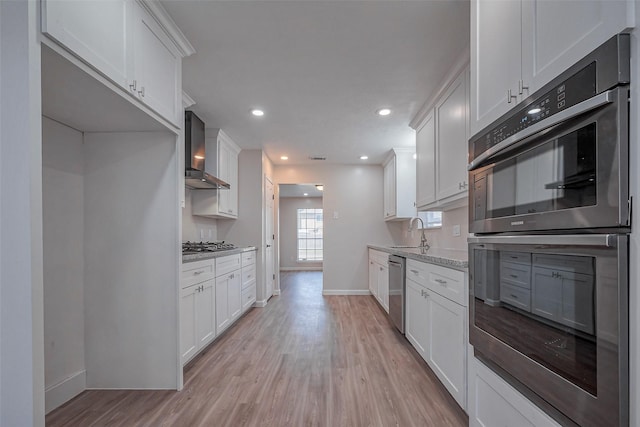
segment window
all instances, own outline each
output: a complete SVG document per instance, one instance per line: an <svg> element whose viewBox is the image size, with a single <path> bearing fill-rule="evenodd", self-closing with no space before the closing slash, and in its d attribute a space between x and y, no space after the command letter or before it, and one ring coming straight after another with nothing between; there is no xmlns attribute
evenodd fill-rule
<svg viewBox="0 0 640 427"><path fill-rule="evenodd" d="M418 212L418 217L421 218L424 223L426 229L434 228L438 228L442 227L442 212L438 211L428 212Z"/></svg>
<svg viewBox="0 0 640 427"><path fill-rule="evenodd" d="M323 261L323 214L322 209L297 209L297 223L298 261Z"/></svg>

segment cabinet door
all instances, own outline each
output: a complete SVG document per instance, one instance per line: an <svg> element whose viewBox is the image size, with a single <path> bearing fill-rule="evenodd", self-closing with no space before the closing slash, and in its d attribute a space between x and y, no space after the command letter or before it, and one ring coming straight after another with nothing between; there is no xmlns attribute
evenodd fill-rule
<svg viewBox="0 0 640 427"><path fill-rule="evenodd" d="M229 291L228 287L229 283L229 275L216 278L215 283L216 286L215 297L216 334L218 335L228 327L231 321L229 310Z"/></svg>
<svg viewBox="0 0 640 427"><path fill-rule="evenodd" d="M198 346L198 341L196 331L196 285L187 288L181 289L180 296L180 350L183 365L197 352Z"/></svg>
<svg viewBox="0 0 640 427"><path fill-rule="evenodd" d="M405 333L407 338L426 362L427 358L429 341L429 329L428 325L429 319L429 305L427 301L427 290L423 287L412 280L407 278L406 283L406 294Z"/></svg>
<svg viewBox="0 0 640 427"><path fill-rule="evenodd" d="M238 185L239 181L238 176L238 154L232 151L231 150L229 158L229 175L231 188L228 190L229 196L228 205L229 209L228 210L229 214L237 217L238 213Z"/></svg>
<svg viewBox="0 0 640 427"><path fill-rule="evenodd" d="M384 193L383 197L384 203L384 217L387 218L392 217L396 215L396 194L395 181L396 169L395 156L384 167L383 174L384 182L383 189Z"/></svg>
<svg viewBox="0 0 640 427"><path fill-rule="evenodd" d="M378 271L378 295L380 303L387 313L389 312L389 270L387 265L380 265Z"/></svg>
<svg viewBox="0 0 640 427"><path fill-rule="evenodd" d="M198 285L199 291L196 298L196 328L198 344L198 348L201 349L214 339L216 334L215 301L215 280L211 279Z"/></svg>
<svg viewBox="0 0 640 427"><path fill-rule="evenodd" d="M42 31L60 43L90 65L120 86L128 90L127 76L131 71L130 57L127 53L130 33L127 23L131 21L129 16L132 12L132 2L124 0L75 1L61 0L47 0L42 2Z"/></svg>
<svg viewBox="0 0 640 427"><path fill-rule="evenodd" d="M178 90L181 86L180 75L181 58L172 45L171 41L156 21L143 7L136 3L133 30L133 76L136 81L135 92L140 99L157 112L168 120L179 126L181 121L179 112L181 112L178 94Z"/></svg>
<svg viewBox="0 0 640 427"><path fill-rule="evenodd" d="M466 350L465 327L465 308L434 292L429 292L427 300L429 304L427 326L429 343L427 347L427 362L443 384L456 400L462 408L466 408L466 373L465 354Z"/></svg>
<svg viewBox="0 0 640 427"><path fill-rule="evenodd" d="M369 289L372 295L377 298L378 288L377 278L378 276L377 270L378 266L372 259L369 259Z"/></svg>
<svg viewBox="0 0 640 427"><path fill-rule="evenodd" d="M240 271L236 271L229 276L228 287L228 311L232 322L236 319L241 315L242 303L242 289L241 276Z"/></svg>
<svg viewBox="0 0 640 427"><path fill-rule="evenodd" d="M560 321L560 314L562 310L562 282L556 275L555 270L544 268L534 267L532 274L532 299L531 303L532 313L551 320L558 322Z"/></svg>
<svg viewBox="0 0 640 427"><path fill-rule="evenodd" d="M417 198L416 203L418 208L428 205L436 201L436 193L435 182L436 176L435 171L436 169L435 156L436 149L435 144L435 124L433 112L427 116L423 125L416 131L416 174L417 178L416 187Z"/></svg>
<svg viewBox="0 0 640 427"><path fill-rule="evenodd" d="M561 280L562 292L562 306L560 318L561 323L589 334L594 334L595 325L594 324L594 277L590 275L566 272L558 272L559 279Z"/></svg>
<svg viewBox="0 0 640 427"><path fill-rule="evenodd" d="M534 0L522 2L522 46L523 82L530 87L529 94L538 89L610 38L627 28L627 6L630 2L623 0L561 1Z"/></svg>
<svg viewBox="0 0 640 427"><path fill-rule="evenodd" d="M466 193L467 189L467 134L467 71L464 71L451 85L435 108L436 124L436 135L437 145L436 150L437 162L436 197L441 200L460 194Z"/></svg>
<svg viewBox="0 0 640 427"><path fill-rule="evenodd" d="M521 1L471 0L471 7L471 103L470 107L471 115L470 126L472 135L476 133L508 111L515 103L507 103L507 90L511 89L517 97L518 83L521 78ZM556 30L548 32L553 34ZM567 2L572 4L576 2Z"/></svg>
<svg viewBox="0 0 640 427"><path fill-rule="evenodd" d="M231 150L224 140L219 137L218 140L218 177L224 181L230 184L232 188L228 189L217 190L218 195L219 211L224 213L229 214L231 209L230 202L230 193L234 185L230 182L231 180L230 170Z"/></svg>

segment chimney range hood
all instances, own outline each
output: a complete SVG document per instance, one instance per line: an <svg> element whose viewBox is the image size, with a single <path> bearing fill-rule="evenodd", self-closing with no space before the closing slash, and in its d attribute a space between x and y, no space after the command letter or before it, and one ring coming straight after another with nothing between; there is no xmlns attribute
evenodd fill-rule
<svg viewBox="0 0 640 427"><path fill-rule="evenodd" d="M185 111L185 185L190 188L195 189L230 189L230 184L225 182L211 174L206 172L205 163L206 152L205 147L205 125L192 111Z"/></svg>

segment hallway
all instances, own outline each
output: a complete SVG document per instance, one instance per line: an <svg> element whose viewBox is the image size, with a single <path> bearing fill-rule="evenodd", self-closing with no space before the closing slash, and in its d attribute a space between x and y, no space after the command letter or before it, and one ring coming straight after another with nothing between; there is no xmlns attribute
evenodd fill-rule
<svg viewBox="0 0 640 427"><path fill-rule="evenodd" d="M409 343L393 329L385 314L371 296L322 296L322 272L288 272L281 274L281 295L272 298L264 309L253 309L186 367L183 391L87 391L47 416L47 426L89 425L246 426L460 426L469 424L466 416Z"/></svg>

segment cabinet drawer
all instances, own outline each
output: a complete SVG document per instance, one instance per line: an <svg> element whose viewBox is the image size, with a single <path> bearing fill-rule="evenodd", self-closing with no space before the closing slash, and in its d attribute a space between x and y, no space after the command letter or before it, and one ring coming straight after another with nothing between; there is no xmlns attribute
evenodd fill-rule
<svg viewBox="0 0 640 427"><path fill-rule="evenodd" d="M214 264L213 260L207 260L205 261L199 261L183 264L182 266L181 279L187 279L198 278L214 274Z"/></svg>
<svg viewBox="0 0 640 427"><path fill-rule="evenodd" d="M522 288L517 286L513 286L505 283L501 283L500 288L500 297L501 301L531 313L531 290Z"/></svg>
<svg viewBox="0 0 640 427"><path fill-rule="evenodd" d="M226 274L230 273L236 270L240 269L241 263L241 258L240 254L239 254L216 258L215 261L215 267L216 277L222 276Z"/></svg>
<svg viewBox="0 0 640 427"><path fill-rule="evenodd" d="M506 251L500 251L500 257L501 261L507 261L513 263L527 264L531 264L531 253L518 252Z"/></svg>
<svg viewBox="0 0 640 427"><path fill-rule="evenodd" d="M592 257L564 255L559 255L533 254L533 263L535 267L541 267L548 268L570 272L590 275L594 275L594 274Z"/></svg>
<svg viewBox="0 0 640 427"><path fill-rule="evenodd" d="M406 274L407 278L427 288L428 278L428 264L416 261L411 259L407 259L406 270Z"/></svg>
<svg viewBox="0 0 640 427"><path fill-rule="evenodd" d="M256 271L254 266L251 266L247 267L243 267L241 271L242 277L242 289L244 289L249 286L251 282L255 282L256 278Z"/></svg>
<svg viewBox="0 0 640 427"><path fill-rule="evenodd" d="M243 267L255 264L256 260L256 251L250 251L248 252L243 252L241 255L241 261L242 267Z"/></svg>
<svg viewBox="0 0 640 427"><path fill-rule="evenodd" d="M517 286L526 289L531 289L531 266L529 265L513 263L511 262L501 261L500 266L500 282L513 286Z"/></svg>
<svg viewBox="0 0 640 427"><path fill-rule="evenodd" d="M369 259L381 265L386 266L388 265L388 260L389 254L385 252L384 252L371 249L369 251Z"/></svg>
<svg viewBox="0 0 640 427"><path fill-rule="evenodd" d="M463 272L435 265L428 265L428 278L427 287L433 291L461 305L466 306L467 304L467 296L465 292L464 280L465 280Z"/></svg>
<svg viewBox="0 0 640 427"><path fill-rule="evenodd" d="M248 287L242 290L242 311L245 311L253 305L256 301L256 280L252 281Z"/></svg>

